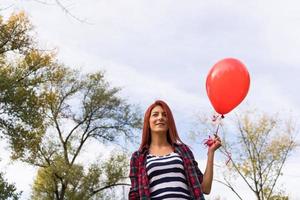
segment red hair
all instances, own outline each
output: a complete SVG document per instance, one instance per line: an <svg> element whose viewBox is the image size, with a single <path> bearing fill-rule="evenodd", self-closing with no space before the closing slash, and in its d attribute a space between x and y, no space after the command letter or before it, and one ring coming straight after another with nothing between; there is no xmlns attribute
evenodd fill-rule
<svg viewBox="0 0 300 200"><path fill-rule="evenodd" d="M146 147L149 148L151 141L151 133L149 120L152 109L156 106L161 106L166 113L166 115L168 119L168 126L169 128L167 132L167 140L174 148L174 144L178 144L179 142L183 144L183 143L179 137L176 127L174 119L171 111L169 107L164 101L160 100L156 100L154 103L149 106L145 113L144 118L143 128L141 146L140 144L139 150L141 150Z"/></svg>

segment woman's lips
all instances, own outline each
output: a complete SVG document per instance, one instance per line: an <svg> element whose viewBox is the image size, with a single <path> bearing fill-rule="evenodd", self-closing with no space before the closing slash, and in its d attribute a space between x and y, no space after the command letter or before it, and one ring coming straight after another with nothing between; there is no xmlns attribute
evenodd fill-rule
<svg viewBox="0 0 300 200"><path fill-rule="evenodd" d="M158 125L166 125L163 123L157 123L159 124L155 124Z"/></svg>

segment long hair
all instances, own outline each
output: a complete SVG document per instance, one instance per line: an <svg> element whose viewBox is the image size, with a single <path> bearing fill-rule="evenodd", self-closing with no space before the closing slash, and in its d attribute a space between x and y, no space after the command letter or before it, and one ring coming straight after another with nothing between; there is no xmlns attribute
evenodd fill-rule
<svg viewBox="0 0 300 200"><path fill-rule="evenodd" d="M166 115L168 119L168 123L167 140L174 148L174 144L178 144L179 142L183 144L183 143L179 137L176 127L174 119L171 111L169 107L164 101L160 100L156 100L154 103L149 106L145 113L144 118L143 128L141 146L140 144L139 150L141 150L145 147L149 147L151 142L151 132L149 120L152 109L156 106L161 106L166 113Z"/></svg>

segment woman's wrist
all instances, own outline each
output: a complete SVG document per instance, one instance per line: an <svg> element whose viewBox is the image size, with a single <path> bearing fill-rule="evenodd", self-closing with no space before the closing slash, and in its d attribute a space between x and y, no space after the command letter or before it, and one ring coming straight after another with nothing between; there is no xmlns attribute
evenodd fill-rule
<svg viewBox="0 0 300 200"><path fill-rule="evenodd" d="M215 150L211 149L208 149L208 154L207 152L208 156L214 156Z"/></svg>

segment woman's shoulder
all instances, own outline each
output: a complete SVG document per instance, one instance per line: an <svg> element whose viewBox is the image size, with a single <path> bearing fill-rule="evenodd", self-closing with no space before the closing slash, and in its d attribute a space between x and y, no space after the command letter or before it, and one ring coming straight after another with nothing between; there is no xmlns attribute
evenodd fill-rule
<svg viewBox="0 0 300 200"><path fill-rule="evenodd" d="M134 158L132 159L137 158L138 158L144 154L145 152L139 149L135 151L134 151L131 156L131 158Z"/></svg>
<svg viewBox="0 0 300 200"><path fill-rule="evenodd" d="M183 143L176 143L176 145L174 145L181 149L187 151L191 151L189 146Z"/></svg>
<svg viewBox="0 0 300 200"><path fill-rule="evenodd" d="M191 147L190 147L187 145L183 143L177 143L175 149L176 147L178 151L185 155L188 155L188 157L193 157L193 153L192 152Z"/></svg>
<svg viewBox="0 0 300 200"><path fill-rule="evenodd" d="M139 156L140 152L141 151L137 150L133 152L131 156L133 158L135 158Z"/></svg>

